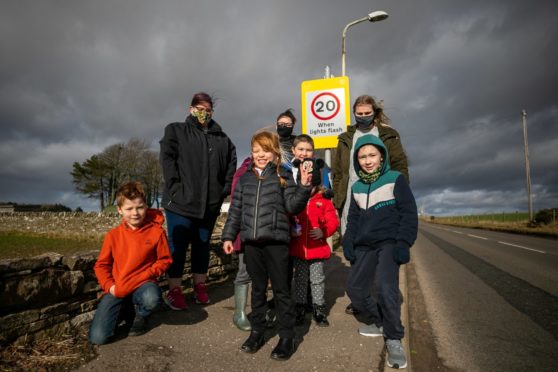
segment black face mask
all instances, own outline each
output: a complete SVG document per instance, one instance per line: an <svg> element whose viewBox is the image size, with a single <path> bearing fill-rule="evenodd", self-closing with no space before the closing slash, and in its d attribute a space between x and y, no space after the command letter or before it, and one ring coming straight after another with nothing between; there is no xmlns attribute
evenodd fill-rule
<svg viewBox="0 0 558 372"><path fill-rule="evenodd" d="M369 127L372 123L374 119L374 114L371 114L371 115L359 117L360 116L355 116L356 124L359 129L365 129Z"/></svg>
<svg viewBox="0 0 558 372"><path fill-rule="evenodd" d="M291 127L277 126L277 132L280 137L288 137L292 134L293 130L293 127Z"/></svg>

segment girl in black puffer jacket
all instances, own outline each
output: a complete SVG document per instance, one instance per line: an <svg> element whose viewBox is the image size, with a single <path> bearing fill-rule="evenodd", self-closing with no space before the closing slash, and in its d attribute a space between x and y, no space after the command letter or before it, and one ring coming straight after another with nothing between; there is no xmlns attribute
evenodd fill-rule
<svg viewBox="0 0 558 372"><path fill-rule="evenodd" d="M252 354L264 345L265 313L267 308L266 295L268 280L271 281L280 327L279 332L280 340L270 355L275 359L287 359L294 353L294 326L295 322L294 307L291 300L288 283L288 245L290 238L290 227L288 214L298 214L305 208L311 192L311 170L300 169L301 179L298 185L294 182L291 172L280 165L280 148L278 135L267 132L260 132L253 136L251 143L252 151L252 161L246 173L241 176L235 188L228 218L222 233L223 249L229 255L233 250L233 241L239 232L244 246L247 270L252 280L251 302L252 312L249 317L252 329L250 335L240 349Z"/></svg>

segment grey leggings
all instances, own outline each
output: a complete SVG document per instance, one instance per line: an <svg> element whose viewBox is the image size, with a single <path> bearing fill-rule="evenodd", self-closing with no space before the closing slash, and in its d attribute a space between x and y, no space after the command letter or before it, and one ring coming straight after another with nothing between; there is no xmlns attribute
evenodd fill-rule
<svg viewBox="0 0 558 372"><path fill-rule="evenodd" d="M310 279L310 283L312 299L313 304L320 306L325 305L325 285L324 260L305 260L294 256L294 268L295 272L294 276L295 284L295 302L298 303L303 304L307 301L308 281Z"/></svg>
<svg viewBox="0 0 558 372"><path fill-rule="evenodd" d="M242 252L238 252L238 271L233 284L238 285L248 284L252 281L247 271L246 264L244 260L244 252L240 251Z"/></svg>

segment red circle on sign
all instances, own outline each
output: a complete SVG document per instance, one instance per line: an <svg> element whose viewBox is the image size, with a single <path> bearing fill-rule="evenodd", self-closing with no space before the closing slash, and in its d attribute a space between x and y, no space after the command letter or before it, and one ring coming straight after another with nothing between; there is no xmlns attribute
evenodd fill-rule
<svg viewBox="0 0 558 372"><path fill-rule="evenodd" d="M323 92L318 95L312 100L311 107L312 114L317 118L323 120L328 120L336 116L340 109L340 102L337 96L329 92ZM336 103L336 108L332 115L325 117L321 116L317 114L314 108L314 106L317 100L323 96L332 96Z"/></svg>

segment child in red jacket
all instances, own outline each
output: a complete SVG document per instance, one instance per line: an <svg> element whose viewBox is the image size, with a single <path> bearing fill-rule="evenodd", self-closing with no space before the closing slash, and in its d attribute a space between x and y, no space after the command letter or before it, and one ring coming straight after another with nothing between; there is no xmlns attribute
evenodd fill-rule
<svg viewBox="0 0 558 372"><path fill-rule="evenodd" d="M296 215L297 229L293 230L292 238L289 247L289 253L294 259L294 278L296 322L301 325L304 320L308 289L310 283L313 308L313 317L317 325L324 327L329 326L325 304L325 285L324 262L331 254L331 248L326 240L338 229L339 221L336 210L330 198L324 196L325 189L321 186L321 177L319 169L324 164L310 159L305 159L300 166L312 169L312 183L313 187L311 196L304 211Z"/></svg>
<svg viewBox="0 0 558 372"><path fill-rule="evenodd" d="M165 231L162 226L164 219L163 214L159 210L147 208L144 190L140 182L129 182L122 185L117 192L117 209L122 218L122 223L110 231L106 236L100 253L95 265L94 270L100 285L105 293L98 306L89 333L89 341L94 344L106 344L114 334L121 310L128 301L134 304L135 316L129 335L136 336L147 332L147 318L160 303L162 298L160 289L156 279L167 270L172 261Z"/></svg>

